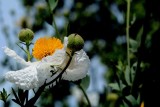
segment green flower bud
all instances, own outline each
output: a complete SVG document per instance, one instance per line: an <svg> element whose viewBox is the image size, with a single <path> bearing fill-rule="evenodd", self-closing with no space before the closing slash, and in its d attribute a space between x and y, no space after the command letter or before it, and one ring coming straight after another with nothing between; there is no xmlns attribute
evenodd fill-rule
<svg viewBox="0 0 160 107"><path fill-rule="evenodd" d="M23 29L20 31L18 36L20 41L25 42L27 42L32 41L32 40L34 36L34 35L33 31L27 28L26 28L24 29Z"/></svg>
<svg viewBox="0 0 160 107"><path fill-rule="evenodd" d="M80 35L76 34L70 34L68 37L68 43L67 47L73 51L78 51L82 49L84 45L84 41L82 37Z"/></svg>

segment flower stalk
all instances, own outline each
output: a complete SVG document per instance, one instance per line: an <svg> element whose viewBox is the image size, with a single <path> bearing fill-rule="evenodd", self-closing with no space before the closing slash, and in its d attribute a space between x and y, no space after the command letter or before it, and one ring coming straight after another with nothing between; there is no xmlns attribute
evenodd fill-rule
<svg viewBox="0 0 160 107"><path fill-rule="evenodd" d="M127 61L129 68L129 72L130 70L130 54L129 47L130 49L129 44L129 29L130 25L129 27L130 17L130 2L132 1L128 0L127 1L127 10L126 23L126 32L127 46Z"/></svg>
<svg viewBox="0 0 160 107"><path fill-rule="evenodd" d="M28 42L26 42L26 47L27 57L27 61L30 61L31 59L31 55L29 49L30 43Z"/></svg>
<svg viewBox="0 0 160 107"><path fill-rule="evenodd" d="M79 83L78 87L80 88L84 95L88 103L88 107L92 107L88 97L85 91L81 85Z"/></svg>

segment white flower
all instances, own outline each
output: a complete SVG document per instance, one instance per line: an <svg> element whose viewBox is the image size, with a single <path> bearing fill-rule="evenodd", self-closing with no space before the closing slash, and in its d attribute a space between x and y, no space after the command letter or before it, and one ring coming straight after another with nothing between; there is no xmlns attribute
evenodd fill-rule
<svg viewBox="0 0 160 107"><path fill-rule="evenodd" d="M85 77L88 71L90 63L90 61L88 57L85 52L86 51L81 50L79 51L77 51L74 55L72 61L69 66L66 70L67 71L63 74L63 78L64 80L68 80L75 81L81 79Z"/></svg>
<svg viewBox="0 0 160 107"><path fill-rule="evenodd" d="M4 52L9 56L13 58L18 62L25 66L23 69L15 71L10 71L5 74L5 79L16 84L19 88L26 90L32 89L35 88L42 86L45 82L49 82L50 81L57 76L63 70L67 63L69 59L69 57L66 53L68 39L66 36L64 39L64 48L62 49L56 50L54 54L50 56L44 57L41 61L33 62L27 62L22 58L19 56L12 50L6 47L4 47ZM88 57L85 52L86 51L81 50L76 52L75 53L69 66L63 74L62 77L62 79L70 81L75 81L84 78L87 74L89 68L90 62L89 58ZM56 74L51 78L52 75L51 70L55 71L58 70L57 74ZM54 68L52 67L50 66L54 66Z"/></svg>

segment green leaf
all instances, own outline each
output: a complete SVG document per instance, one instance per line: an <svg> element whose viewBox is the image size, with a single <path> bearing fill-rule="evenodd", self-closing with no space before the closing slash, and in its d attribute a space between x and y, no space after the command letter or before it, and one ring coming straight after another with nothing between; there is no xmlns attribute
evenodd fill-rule
<svg viewBox="0 0 160 107"><path fill-rule="evenodd" d="M81 84L80 84L84 89L85 91L88 87L90 82L90 78L87 74L87 76L81 80Z"/></svg>
<svg viewBox="0 0 160 107"><path fill-rule="evenodd" d="M127 83L127 84L131 86L131 80L130 76L131 78L131 73L129 69L129 66L126 66L126 69L124 75L125 73L125 79Z"/></svg>
<svg viewBox="0 0 160 107"><path fill-rule="evenodd" d="M1 91L1 97L4 102L6 101L5 96Z"/></svg>
<svg viewBox="0 0 160 107"><path fill-rule="evenodd" d="M123 71L123 65L122 61L118 61L118 65L116 67L118 70Z"/></svg>
<svg viewBox="0 0 160 107"><path fill-rule="evenodd" d="M137 34L137 35L136 39L139 45L141 44L141 40L143 32L143 25L139 30Z"/></svg>
<svg viewBox="0 0 160 107"><path fill-rule="evenodd" d="M3 87L3 95L6 96L7 96L7 93L5 89Z"/></svg>
<svg viewBox="0 0 160 107"><path fill-rule="evenodd" d="M140 94L138 94L137 102L139 105L141 101Z"/></svg>
<svg viewBox="0 0 160 107"><path fill-rule="evenodd" d="M121 91L127 86L123 84L121 80L120 79L119 85L116 81L116 83L110 83L107 85L113 89L113 90L117 91Z"/></svg>
<svg viewBox="0 0 160 107"><path fill-rule="evenodd" d="M132 48L133 47L138 47L138 42L135 40L130 38L129 42Z"/></svg>
<svg viewBox="0 0 160 107"><path fill-rule="evenodd" d="M132 83L134 80L136 71L135 71L137 67L137 62L136 62L132 65L131 70L131 79Z"/></svg>
<svg viewBox="0 0 160 107"><path fill-rule="evenodd" d="M134 106L138 105L137 100L131 95L127 96L126 95L126 99Z"/></svg>
<svg viewBox="0 0 160 107"><path fill-rule="evenodd" d="M133 52L137 52L137 50L139 46L138 42L137 41L130 38L129 42L131 47L130 46L130 51Z"/></svg>
<svg viewBox="0 0 160 107"><path fill-rule="evenodd" d="M120 91L120 87L119 87L118 83L109 83L108 86L109 84L109 88L110 86L113 90Z"/></svg>
<svg viewBox="0 0 160 107"><path fill-rule="evenodd" d="M10 94L7 94L6 90L3 88L3 91L0 91L0 100L3 100L5 103L7 101L7 97L8 98Z"/></svg>
<svg viewBox="0 0 160 107"><path fill-rule="evenodd" d="M123 100L123 101L124 106L122 107L129 107L129 105Z"/></svg>
<svg viewBox="0 0 160 107"><path fill-rule="evenodd" d="M54 10L58 3L58 0L48 0L51 10L52 12Z"/></svg>

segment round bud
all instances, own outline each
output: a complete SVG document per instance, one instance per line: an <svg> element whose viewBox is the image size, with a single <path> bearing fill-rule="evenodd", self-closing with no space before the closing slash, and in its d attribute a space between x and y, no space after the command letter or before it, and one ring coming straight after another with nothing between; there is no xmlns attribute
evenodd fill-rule
<svg viewBox="0 0 160 107"><path fill-rule="evenodd" d="M80 35L76 34L70 34L68 37L68 43L67 47L73 51L78 51L82 49L84 45L84 41L82 37Z"/></svg>
<svg viewBox="0 0 160 107"><path fill-rule="evenodd" d="M20 41L25 42L27 42L32 41L32 40L34 36L34 35L33 31L27 28L26 28L24 29L23 29L20 31L18 36Z"/></svg>

